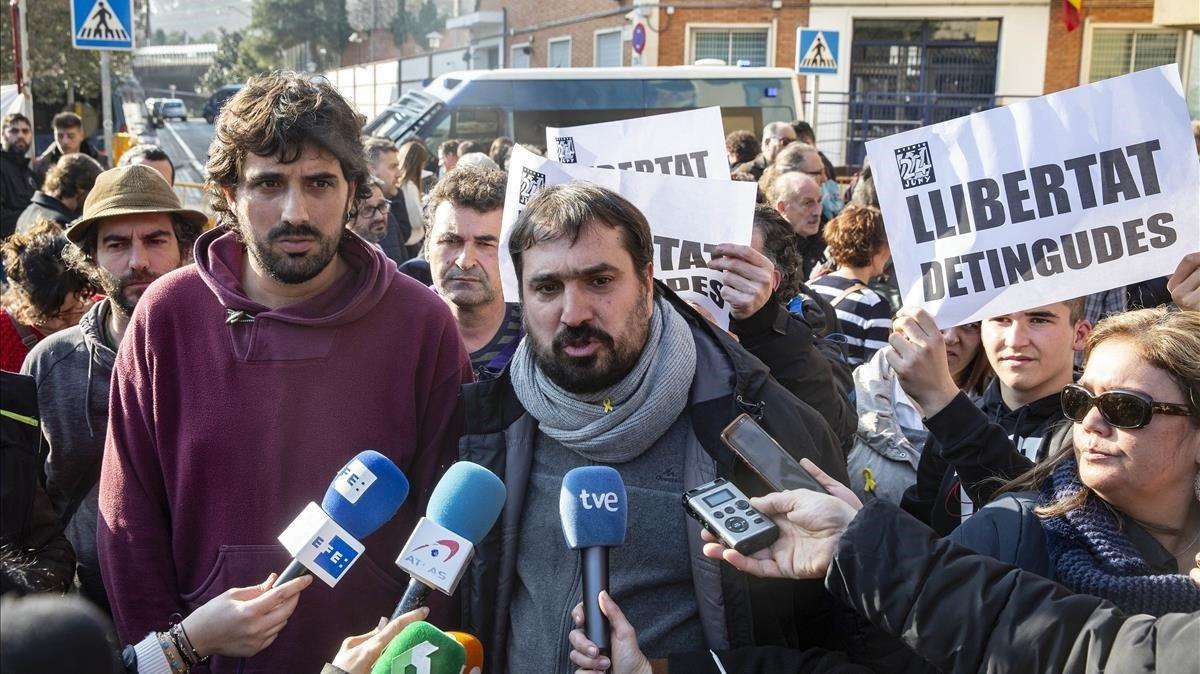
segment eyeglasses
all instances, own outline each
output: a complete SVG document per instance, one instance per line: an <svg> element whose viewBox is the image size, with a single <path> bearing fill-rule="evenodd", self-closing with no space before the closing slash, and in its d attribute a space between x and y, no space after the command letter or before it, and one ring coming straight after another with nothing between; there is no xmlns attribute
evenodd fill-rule
<svg viewBox="0 0 1200 674"><path fill-rule="evenodd" d="M361 207L360 212L364 215L368 215L373 211L380 216L385 216L389 214L391 206L390 202L385 201L377 206L365 206Z"/></svg>
<svg viewBox="0 0 1200 674"><path fill-rule="evenodd" d="M1071 384L1064 387L1061 396L1062 411L1067 418L1077 423L1082 422L1093 405L1097 407L1105 421L1114 427L1124 429L1135 429L1142 428L1149 424L1155 413L1179 416L1192 416L1192 412L1187 405L1157 402L1140 392L1121 390L1111 390L1095 396L1085 388L1077 384Z"/></svg>

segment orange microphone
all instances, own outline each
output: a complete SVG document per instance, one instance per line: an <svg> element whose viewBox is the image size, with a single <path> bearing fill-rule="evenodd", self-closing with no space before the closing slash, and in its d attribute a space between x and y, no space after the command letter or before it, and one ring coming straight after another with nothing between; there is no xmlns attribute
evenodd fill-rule
<svg viewBox="0 0 1200 674"><path fill-rule="evenodd" d="M483 648L481 643L477 638L470 634L462 632L453 632L447 632L447 634L463 646L466 652L466 660L461 674L482 674L483 666Z"/></svg>

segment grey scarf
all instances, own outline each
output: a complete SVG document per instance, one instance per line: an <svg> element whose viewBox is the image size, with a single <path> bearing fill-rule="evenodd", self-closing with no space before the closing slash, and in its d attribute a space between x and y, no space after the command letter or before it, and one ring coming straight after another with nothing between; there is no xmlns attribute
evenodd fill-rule
<svg viewBox="0 0 1200 674"><path fill-rule="evenodd" d="M639 457L674 423L686 404L696 365L696 346L687 321L664 299L656 297L646 344L635 366L621 381L606 389L590 394L571 394L554 383L537 367L528 339L522 341L512 360L510 374L516 395L524 407L539 423L540 431L587 459L607 463L624 463Z"/></svg>

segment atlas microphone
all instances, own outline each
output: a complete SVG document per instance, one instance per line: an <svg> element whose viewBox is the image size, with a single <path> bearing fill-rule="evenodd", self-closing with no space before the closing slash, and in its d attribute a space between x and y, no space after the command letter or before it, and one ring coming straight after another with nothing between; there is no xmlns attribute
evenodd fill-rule
<svg viewBox="0 0 1200 674"><path fill-rule="evenodd" d="M573 469L564 476L560 493L560 516L564 535L568 546L581 552L582 582L582 600L585 618L584 630L587 638L595 644L602 655L610 655L609 624L599 606L599 593L608 590L608 548L621 546L624 542L627 524L627 497L622 478L615 469L605 466L586 466Z"/></svg>
<svg viewBox="0 0 1200 674"><path fill-rule="evenodd" d="M491 528L500 514L506 498L506 489L498 476L472 462L460 461L450 467L432 492L425 517L420 519L396 561L397 565L411 576L410 584L393 614L393 619L424 605L431 588L448 595L453 594L473 555L474 548Z"/></svg>
<svg viewBox="0 0 1200 674"><path fill-rule="evenodd" d="M429 623L422 621L416 621L406 627L388 643L370 670L370 674L407 674L411 672L418 674L462 674L467 657L465 649L456 639Z"/></svg>
<svg viewBox="0 0 1200 674"><path fill-rule="evenodd" d="M339 581L364 551L364 547L359 541L375 531L394 516L407 496L410 487L406 477L392 461L378 452L369 449L358 454L339 471L327 490L320 506L311 502L278 538L293 557L293 561L274 583L278 585L311 572L332 587Z"/></svg>
<svg viewBox="0 0 1200 674"><path fill-rule="evenodd" d="M468 633L454 631L446 633L453 638L464 647L466 655L466 660L462 670L462 674L482 674L484 662L482 643L474 636Z"/></svg>

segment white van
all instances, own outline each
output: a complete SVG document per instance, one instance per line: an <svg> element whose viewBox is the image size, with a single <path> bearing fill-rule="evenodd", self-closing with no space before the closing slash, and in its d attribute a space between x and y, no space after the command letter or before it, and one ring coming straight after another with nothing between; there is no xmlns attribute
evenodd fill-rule
<svg viewBox="0 0 1200 674"><path fill-rule="evenodd" d="M417 136L433 151L448 138L479 141L485 148L497 137L506 136L518 142L541 146L545 143L545 128L594 123L720 105L726 133L741 129L760 135L763 125L776 121L789 122L799 118L801 98L795 73L787 68L712 66L672 66L668 67L502 69L456 72L440 76L420 90L408 90L365 127L365 133L401 142Z"/></svg>

